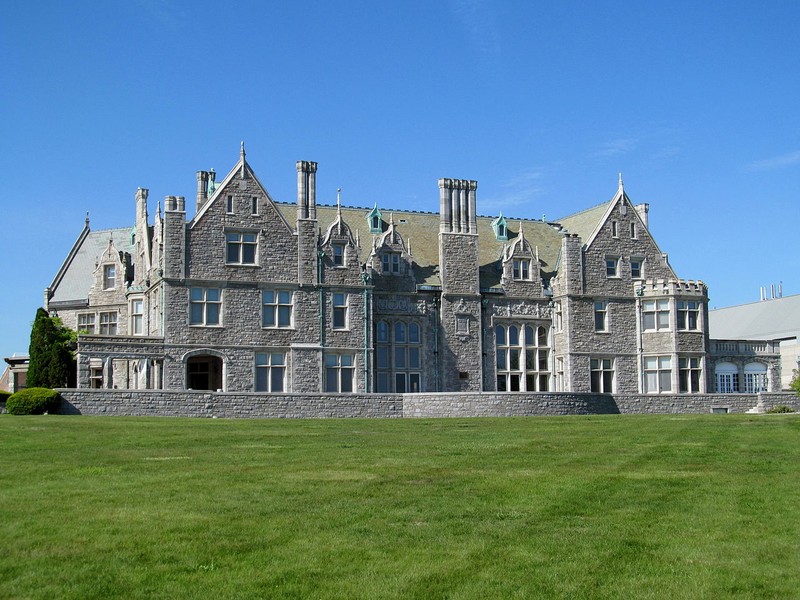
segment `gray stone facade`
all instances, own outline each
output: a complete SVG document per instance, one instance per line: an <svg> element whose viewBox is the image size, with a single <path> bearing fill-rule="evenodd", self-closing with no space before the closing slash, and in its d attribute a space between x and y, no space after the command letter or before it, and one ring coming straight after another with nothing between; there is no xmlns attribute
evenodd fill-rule
<svg viewBox="0 0 800 600"><path fill-rule="evenodd" d="M78 387L92 397L91 388L153 391L153 403L136 410L197 415L210 391L214 406L229 406L219 416L245 416L248 402L259 415L431 415L447 393L468 394L441 413L523 414L575 409L591 395L592 411L607 404L612 393L618 406L690 409L728 380L716 372L719 356L709 350L706 285L679 279L648 230L649 207L631 204L621 181L611 201L552 223L477 216L477 181L439 179L440 214L345 207L316 205L316 162L297 162L297 203L276 203L248 164L243 146L237 164L219 183L213 171L198 171L194 214L189 218L183 196L166 196L151 224L147 211L148 189L136 191L134 226L109 232L91 232L87 224L45 297L48 309L78 331ZM775 391L780 378L770 361L763 371L741 364L743 385L723 391ZM176 403L186 400L193 408L185 414ZM143 396L131 394L131 402L142 403ZM84 396L71 397L82 406Z"/></svg>

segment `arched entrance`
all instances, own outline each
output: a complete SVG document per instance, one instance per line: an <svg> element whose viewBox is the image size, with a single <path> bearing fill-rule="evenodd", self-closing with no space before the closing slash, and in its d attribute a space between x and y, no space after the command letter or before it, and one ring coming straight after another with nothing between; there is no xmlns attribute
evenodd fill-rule
<svg viewBox="0 0 800 600"><path fill-rule="evenodd" d="M223 362L221 357L205 354L201 354L188 357L186 361L186 388L196 390L218 390L223 389Z"/></svg>

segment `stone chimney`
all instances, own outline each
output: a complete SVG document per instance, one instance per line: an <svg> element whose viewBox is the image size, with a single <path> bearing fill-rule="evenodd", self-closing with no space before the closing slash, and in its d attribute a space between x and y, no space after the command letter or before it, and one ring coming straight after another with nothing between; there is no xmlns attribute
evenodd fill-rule
<svg viewBox="0 0 800 600"><path fill-rule="evenodd" d="M297 185L297 219L316 219L316 179L317 163L308 161L297 161L296 165L298 174Z"/></svg>
<svg viewBox="0 0 800 600"><path fill-rule="evenodd" d="M643 203L635 206L635 208L646 228L649 229L649 203Z"/></svg>
<svg viewBox="0 0 800 600"><path fill-rule="evenodd" d="M196 210L198 213L207 200L208 198L208 193L209 172L205 171L197 171L197 187Z"/></svg>

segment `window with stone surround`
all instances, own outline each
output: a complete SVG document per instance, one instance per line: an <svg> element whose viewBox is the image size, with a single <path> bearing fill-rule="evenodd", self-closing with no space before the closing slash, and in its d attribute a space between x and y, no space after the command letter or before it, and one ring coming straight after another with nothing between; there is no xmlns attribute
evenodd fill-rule
<svg viewBox="0 0 800 600"><path fill-rule="evenodd" d="M144 335L144 320L143 299L133 299L130 303L130 314L129 318L130 322L130 333L133 335Z"/></svg>
<svg viewBox="0 0 800 600"><path fill-rule="evenodd" d="M738 367L731 363L724 362L716 364L715 371L715 387L717 393L739 393L739 376Z"/></svg>
<svg viewBox="0 0 800 600"><path fill-rule="evenodd" d="M562 305L561 301L556 301L554 304L554 325L555 331L561 332L563 329L563 318Z"/></svg>
<svg viewBox="0 0 800 600"><path fill-rule="evenodd" d="M679 357L679 391L682 393L697 393L701 392L700 383L702 379L702 365L700 357Z"/></svg>
<svg viewBox="0 0 800 600"><path fill-rule="evenodd" d="M606 266L606 273L607 277L612 278L619 278L619 264L620 260L618 256L607 256L605 260Z"/></svg>
<svg viewBox="0 0 800 600"><path fill-rule="evenodd" d="M530 259L513 259L512 266L512 276L514 280L530 280Z"/></svg>
<svg viewBox="0 0 800 600"><path fill-rule="evenodd" d="M231 265L255 265L257 258L258 236L256 232L230 231L226 233L226 264Z"/></svg>
<svg viewBox="0 0 800 600"><path fill-rule="evenodd" d="M638 257L631 257L630 261L631 275L632 279L639 279L643 278L643 274L644 258Z"/></svg>
<svg viewBox="0 0 800 600"><path fill-rule="evenodd" d="M664 393L668 393L672 391L672 360L670 356L648 356L644 358L645 380L645 393L653 394Z"/></svg>
<svg viewBox="0 0 800 600"><path fill-rule="evenodd" d="M677 303L677 329L684 331L699 331L699 318L700 302L696 301L679 300Z"/></svg>
<svg viewBox="0 0 800 600"><path fill-rule="evenodd" d="M755 393L767 391L767 369L766 365L759 363L752 362L745 365L744 370L745 393Z"/></svg>
<svg viewBox="0 0 800 600"><path fill-rule="evenodd" d="M293 293L291 290L271 289L262 291L262 328L292 328L293 306Z"/></svg>
<svg viewBox="0 0 800 600"><path fill-rule="evenodd" d="M548 391L550 387L550 353L548 329L544 325L518 324L498 324L495 328L496 356L497 391Z"/></svg>
<svg viewBox="0 0 800 600"><path fill-rule="evenodd" d="M197 326L219 326L221 322L222 294L220 288L214 288L192 287L190 290L190 325Z"/></svg>
<svg viewBox="0 0 800 600"><path fill-rule="evenodd" d="M326 392L350 393L354 391L355 377L355 364L354 355L350 354L327 353L324 358L325 368L325 377L324 388Z"/></svg>
<svg viewBox="0 0 800 600"><path fill-rule="evenodd" d="M631 239L638 239L638 233L637 226L636 222L631 221L630 226L630 235Z"/></svg>
<svg viewBox="0 0 800 600"><path fill-rule="evenodd" d="M333 262L334 266L341 267L345 265L345 243L332 243L333 257Z"/></svg>
<svg viewBox="0 0 800 600"><path fill-rule="evenodd" d="M87 334L95 334L95 313L83 313L78 315L77 324L77 329L78 333Z"/></svg>
<svg viewBox="0 0 800 600"><path fill-rule="evenodd" d="M614 358L590 358L590 391L596 393L613 393L614 389Z"/></svg>
<svg viewBox="0 0 800 600"><path fill-rule="evenodd" d="M421 391L421 359L422 350L421 329L417 323L400 320L392 321L380 320L376 326L376 392L416 393Z"/></svg>
<svg viewBox="0 0 800 600"><path fill-rule="evenodd" d="M669 329L669 299L659 299L657 300L647 300L642 302L642 326L644 331L660 331Z"/></svg>
<svg viewBox="0 0 800 600"><path fill-rule="evenodd" d="M116 266L112 264L108 264L103 266L103 289L106 290L114 289L116 280Z"/></svg>
<svg viewBox="0 0 800 600"><path fill-rule="evenodd" d="M251 199L251 215L258 215L258 197L254 196Z"/></svg>
<svg viewBox="0 0 800 600"><path fill-rule="evenodd" d="M393 252L387 251L382 254L382 272L388 274L399 274L401 271L401 254L398 252Z"/></svg>
<svg viewBox="0 0 800 600"><path fill-rule="evenodd" d="M255 355L255 391L273 393L285 391L286 364L286 357L285 353L275 352L257 352Z"/></svg>
<svg viewBox="0 0 800 600"><path fill-rule="evenodd" d="M99 315L99 333L102 335L117 335L118 312L114 311L112 312L101 312Z"/></svg>
<svg viewBox="0 0 800 600"><path fill-rule="evenodd" d="M348 294L336 292L332 296L332 310L333 318L332 323L333 329L347 329L348 325Z"/></svg>
<svg viewBox="0 0 800 600"><path fill-rule="evenodd" d="M594 302L594 327L596 332L609 332L608 313L608 303L605 301L598 300Z"/></svg>
<svg viewBox="0 0 800 600"><path fill-rule="evenodd" d="M618 222L616 221L611 221L611 231L612 237L616 238L619 237L618 226Z"/></svg>
<svg viewBox="0 0 800 600"><path fill-rule="evenodd" d="M231 215L234 211L234 206L233 197L232 195L228 195L226 199L226 212Z"/></svg>

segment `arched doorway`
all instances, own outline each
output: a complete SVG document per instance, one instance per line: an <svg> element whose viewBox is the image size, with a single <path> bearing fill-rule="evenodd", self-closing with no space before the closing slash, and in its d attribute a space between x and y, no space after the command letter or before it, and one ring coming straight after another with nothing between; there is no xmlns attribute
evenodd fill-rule
<svg viewBox="0 0 800 600"><path fill-rule="evenodd" d="M187 389L200 390L218 390L223 389L223 361L221 357L205 354L201 354L188 357L186 361L186 385Z"/></svg>
<svg viewBox="0 0 800 600"><path fill-rule="evenodd" d="M719 393L739 393L739 376L738 367L734 364L727 362L723 362L716 365L715 372L716 391Z"/></svg>
<svg viewBox="0 0 800 600"><path fill-rule="evenodd" d="M761 363L752 362L745 365L744 369L745 385L745 393L755 393L767 391L768 386L767 371L767 366Z"/></svg>

